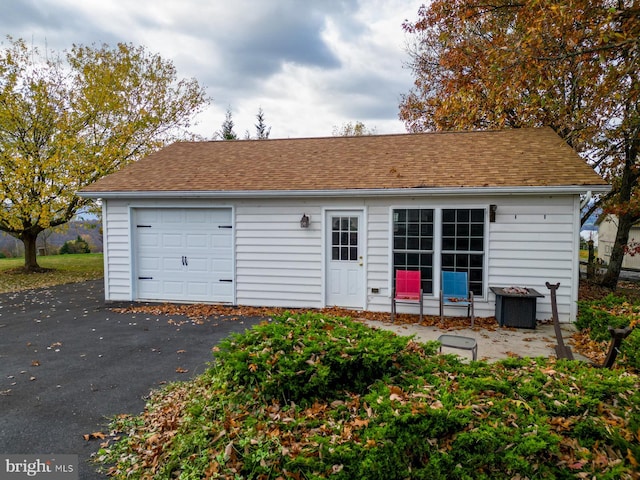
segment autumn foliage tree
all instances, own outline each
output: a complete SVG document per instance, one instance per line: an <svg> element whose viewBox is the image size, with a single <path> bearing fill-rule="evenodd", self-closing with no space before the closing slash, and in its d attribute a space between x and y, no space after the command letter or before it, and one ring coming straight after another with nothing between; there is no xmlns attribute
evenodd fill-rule
<svg viewBox="0 0 640 480"><path fill-rule="evenodd" d="M400 117L410 131L501 128L513 128L548 125L588 160L612 185L611 193L600 198L599 206L619 216L619 227L608 270L603 280L605 286L616 287L631 226L640 219L639 161L640 137L640 6L636 0L573 0L569 2L550 0L497 0L489 2L478 0L435 0L418 10L418 19L403 25L413 40L409 49L415 87L401 99Z"/></svg>
<svg viewBox="0 0 640 480"><path fill-rule="evenodd" d="M342 136L347 137L354 136L375 135L376 131L375 127L372 129L366 127L364 123L360 121L356 121L355 123L350 122L344 123L341 127L333 126L332 136Z"/></svg>
<svg viewBox="0 0 640 480"><path fill-rule="evenodd" d="M0 229L21 240L25 247L25 270L39 271L36 255L36 239L42 230L66 223L91 201L75 195L79 189L174 140L185 137L192 118L209 102L195 79L178 79L172 63L139 47L120 43L114 48L104 45L100 47L75 46L63 56L50 52L43 58L36 49L28 47L25 42L8 37L6 47L0 51Z"/></svg>

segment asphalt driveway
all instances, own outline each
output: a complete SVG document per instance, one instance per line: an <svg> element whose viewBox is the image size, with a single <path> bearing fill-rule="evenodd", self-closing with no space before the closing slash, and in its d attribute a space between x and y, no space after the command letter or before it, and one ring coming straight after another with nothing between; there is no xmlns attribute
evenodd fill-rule
<svg viewBox="0 0 640 480"><path fill-rule="evenodd" d="M0 295L0 454L77 454L79 458L79 479L102 479L108 477L96 473L89 459L99 448L100 440L85 441L83 435L105 430L109 418L120 413L138 414L144 410L145 398L150 391L167 382L186 380L202 372L212 357L211 348L233 332L242 332L260 321L256 318L222 317L197 324L183 317L115 313L111 308L124 305L105 304L103 294L103 280Z"/></svg>

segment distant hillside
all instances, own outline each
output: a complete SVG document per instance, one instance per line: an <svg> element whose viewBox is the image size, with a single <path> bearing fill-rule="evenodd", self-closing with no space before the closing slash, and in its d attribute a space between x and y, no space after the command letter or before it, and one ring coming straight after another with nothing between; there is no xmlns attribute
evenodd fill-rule
<svg viewBox="0 0 640 480"><path fill-rule="evenodd" d="M88 242L92 253L98 253L103 251L101 222L97 220L92 220L88 221L72 221L65 225L46 230L39 235L38 240L38 254L57 254L61 246L68 240L75 240L79 235ZM24 251L22 242L3 232L0 232L0 253L7 257L19 257L24 255Z"/></svg>

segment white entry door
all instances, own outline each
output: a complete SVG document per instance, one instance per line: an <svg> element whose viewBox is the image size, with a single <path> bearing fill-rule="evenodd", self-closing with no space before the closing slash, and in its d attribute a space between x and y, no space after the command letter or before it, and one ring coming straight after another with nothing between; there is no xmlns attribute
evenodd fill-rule
<svg viewBox="0 0 640 480"><path fill-rule="evenodd" d="M327 211L327 250L326 289L327 295L326 302L327 306L335 306L353 308L364 308L364 254L362 241L363 235L363 211Z"/></svg>
<svg viewBox="0 0 640 480"><path fill-rule="evenodd" d="M141 208L135 210L133 227L135 242L134 255L136 291L136 298L140 300L181 301L187 302L232 303L234 299L232 247L232 218L231 209L179 208Z"/></svg>

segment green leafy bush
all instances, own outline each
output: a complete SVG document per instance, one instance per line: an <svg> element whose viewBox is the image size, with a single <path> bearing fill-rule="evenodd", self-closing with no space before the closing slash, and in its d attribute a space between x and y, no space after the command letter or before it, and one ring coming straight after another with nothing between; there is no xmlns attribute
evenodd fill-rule
<svg viewBox="0 0 640 480"><path fill-rule="evenodd" d="M219 344L216 355L217 359L232 369L233 380L245 385L256 385L267 402L275 399L299 403L342 396L344 391L362 394L378 379L391 378L400 373L419 357L434 354L438 345L434 342L428 347L420 347L420 355L415 351L407 352L407 340L387 331L377 331L345 318L329 320L316 313L299 314L295 318L287 313L271 322L261 324L245 334L233 336Z"/></svg>
<svg viewBox="0 0 640 480"><path fill-rule="evenodd" d="M411 339L376 330L344 318L328 318L310 314L283 317L228 339L215 349L215 360L204 374L189 382L174 384L154 393L141 417L118 416L110 427L114 437L95 456L111 476L124 479L158 478L337 479L437 479L595 478L634 479L640 458L640 378L630 373L593 368L583 363L537 359L509 359L499 363L463 362L454 355L435 355L436 343L420 344Z"/></svg>
<svg viewBox="0 0 640 480"><path fill-rule="evenodd" d="M579 301L578 304L579 313L575 324L577 329L582 330L589 329L591 333L591 338L598 341L606 340L610 340L610 335L607 329L608 325L614 328L622 328L629 325L629 320L612 313L615 309L626 303L626 299L610 294L603 299L594 301Z"/></svg>
<svg viewBox="0 0 640 480"><path fill-rule="evenodd" d="M83 239L79 234L76 239L67 241L60 247L59 254L73 254L90 253L90 247L87 241Z"/></svg>
<svg viewBox="0 0 640 480"><path fill-rule="evenodd" d="M629 336L623 340L620 350L620 355L615 361L620 365L640 371L640 330L636 326L640 319L640 306L629 303L625 298L611 294L600 300L578 302L579 310L576 326L579 330L588 330L590 339L600 342L608 342L612 338L607 327L618 328L624 328L630 326L634 329Z"/></svg>

